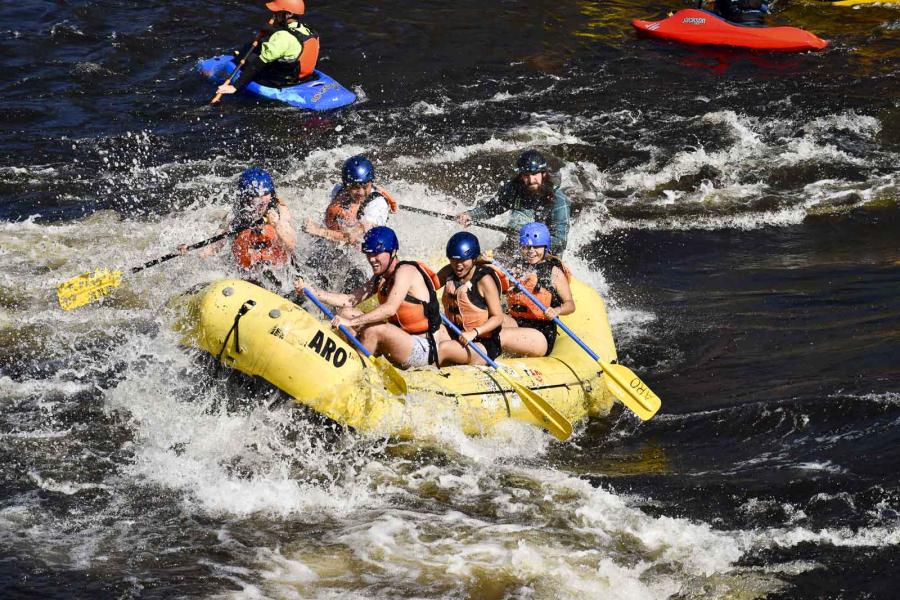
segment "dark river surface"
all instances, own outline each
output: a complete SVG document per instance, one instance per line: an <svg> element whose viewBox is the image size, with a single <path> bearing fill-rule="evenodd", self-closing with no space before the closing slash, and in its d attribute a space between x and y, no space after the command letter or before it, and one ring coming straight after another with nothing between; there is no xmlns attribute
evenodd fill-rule
<svg viewBox="0 0 900 600"><path fill-rule="evenodd" d="M900 7L839 8L815 1L776 3L772 22L800 26L832 41L826 52L782 56L677 46L636 38L628 22L687 5L611 2L312 2L307 21L322 34L322 68L362 98L343 111L316 115L239 95L209 107L214 88L194 71L197 60L248 42L267 16L260 2L23 1L0 8L0 597L129 598L895 598L900 562L900 320ZM207 361L178 346L166 301L181 290L224 275L227 262L187 256L130 277L110 302L63 313L55 304L55 285L88 269L136 265L213 234L227 209L235 175L252 163L270 168L298 224L320 215L342 160L365 151L400 202L451 213L491 194L527 146L546 152L576 208L568 260L606 298L621 360L643 376L664 401L661 413L646 423L616 407L608 419L581 423L572 442L561 444L524 425L502 439L465 437L451 425L431 442L400 443L346 431L277 402L274 391L215 376ZM409 255L434 256L454 229L452 224L402 212L393 219ZM485 243L497 243L497 234L478 229Z"/></svg>

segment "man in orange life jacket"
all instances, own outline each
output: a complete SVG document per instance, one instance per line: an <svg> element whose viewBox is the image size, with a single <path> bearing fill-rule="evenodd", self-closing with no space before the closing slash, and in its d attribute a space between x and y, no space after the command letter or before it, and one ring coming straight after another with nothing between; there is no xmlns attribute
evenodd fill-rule
<svg viewBox="0 0 900 600"><path fill-rule="evenodd" d="M462 333L459 339L446 341L438 347L443 359L441 364L485 364L482 358L467 346L468 341L479 345L492 360L501 354L501 330L505 315L502 310L500 294L508 289L508 280L491 266L480 262L481 251L478 237L468 232L459 232L451 237L447 244L446 254L451 263L438 272L438 280L444 287L442 302L446 316L458 326Z"/></svg>
<svg viewBox="0 0 900 600"><path fill-rule="evenodd" d="M276 29L261 42L258 52L252 52L234 84L223 84L216 90L220 94L231 94L253 81L266 86L279 88L295 84L313 75L319 53L319 36L295 17L305 14L305 5L303 0L275 0L266 4L267 8L275 13L274 18Z"/></svg>
<svg viewBox="0 0 900 600"><path fill-rule="evenodd" d="M395 233L389 227L377 226L366 232L361 246L373 271L373 276L364 284L349 294L343 294L310 288L321 300L342 310L331 322L334 329L342 325L359 332L360 341L373 355L384 355L394 364L405 369L425 366L442 362L441 346L450 339L441 321L436 291L437 277L423 262L398 261L397 254L399 243ZM366 314L354 307L372 294L376 294L381 305ZM305 282L299 278L294 287L301 296Z"/></svg>
<svg viewBox="0 0 900 600"><path fill-rule="evenodd" d="M306 265L317 272L318 284L325 286L337 276L343 278L344 291L355 289L368 279L357 257L357 252L350 253L350 247L358 245L367 231L377 226L386 226L389 214L397 212L397 203L386 189L375 184L375 169L370 160L361 154L347 159L341 168L341 183L335 185L331 193L331 199L325 213L324 227L317 224L310 216L303 227L306 232L321 239L315 240Z"/></svg>
<svg viewBox="0 0 900 600"><path fill-rule="evenodd" d="M522 227L519 236L522 257L512 270L521 274L519 281L547 307L548 311L542 311L515 285L510 285L507 295L509 316L504 324L500 337L503 351L524 356L547 356L553 349L557 335L557 326L553 318L573 313L576 308L569 284L571 272L567 266L549 252L551 241L550 231L543 223L533 222Z"/></svg>
<svg viewBox="0 0 900 600"><path fill-rule="evenodd" d="M281 288L283 277L278 277L276 270L288 271L291 266L291 257L296 245L296 235L291 214L288 208L275 194L275 186L269 173L257 166L244 171L237 180L238 195L231 213L227 218L218 232L229 232L233 261L248 280L261 284L272 284L265 287ZM202 249L200 257L209 257L225 245L226 239ZM185 244L178 248L183 254L187 249Z"/></svg>

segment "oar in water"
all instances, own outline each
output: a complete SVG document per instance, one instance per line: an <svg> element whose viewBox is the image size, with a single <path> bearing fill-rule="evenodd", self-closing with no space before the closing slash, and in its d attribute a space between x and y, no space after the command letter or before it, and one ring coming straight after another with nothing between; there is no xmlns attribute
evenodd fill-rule
<svg viewBox="0 0 900 600"><path fill-rule="evenodd" d="M57 286L57 296L60 307L68 311L101 299L122 283L123 271L103 268L91 273L85 273L65 281ZM180 251L166 255L130 269L127 273L132 274L183 255ZM188 251L209 245L227 237L232 232L224 232L206 240L187 246Z"/></svg>
<svg viewBox="0 0 900 600"><path fill-rule="evenodd" d="M628 408L644 421L653 417L661 406L661 400L638 376L625 366L604 361L557 317L552 320L600 365L607 377L607 385L611 392ZM541 310L545 312L548 308L542 303L501 265L493 261L493 266L498 268Z"/></svg>
<svg viewBox="0 0 900 600"><path fill-rule="evenodd" d="M250 55L258 46L261 40L269 33L263 30L256 37L248 50L236 66L230 75L221 85L231 84L232 81L236 75L245 64ZM211 105L219 102L223 94L217 93L210 102ZM271 27L274 23L274 18L269 20L267 24Z"/></svg>
<svg viewBox="0 0 900 600"><path fill-rule="evenodd" d="M572 424L543 398L533 391L513 379L500 369L499 365L488 357L476 344L470 341L466 344L474 351L508 383L522 400L524 405L542 422L544 427L555 437L561 441L567 440L572 434ZM445 325L459 337L462 333L455 324L442 314L441 317Z"/></svg>
<svg viewBox="0 0 900 600"><path fill-rule="evenodd" d="M452 221L456 221L456 216L444 213L406 205L401 205L399 208L407 211L435 217L445 220ZM476 226L508 234L516 232L513 229L481 222L475 223L471 223Z"/></svg>
<svg viewBox="0 0 900 600"><path fill-rule="evenodd" d="M406 382L395 366L382 356L377 357L373 357L366 347L357 339L347 327L341 325L338 329L360 352L364 357L368 359L377 370L384 376L389 392L395 395L405 395L408 389ZM323 313L329 320L333 320L335 315L314 295L308 287L304 287L303 292Z"/></svg>

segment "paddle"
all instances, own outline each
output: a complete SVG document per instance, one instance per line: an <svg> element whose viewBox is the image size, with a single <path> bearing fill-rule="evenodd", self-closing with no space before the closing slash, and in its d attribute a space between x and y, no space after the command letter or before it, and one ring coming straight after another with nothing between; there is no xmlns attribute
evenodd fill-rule
<svg viewBox="0 0 900 600"><path fill-rule="evenodd" d="M474 342L467 342L468 346L474 351L509 384L522 400L524 405L537 417L541 420L545 428L560 441L565 441L572 435L572 424L544 399L532 390L517 382L500 369L499 365L488 357ZM462 333L456 325L441 313L441 318L446 326L459 337Z"/></svg>
<svg viewBox="0 0 900 600"><path fill-rule="evenodd" d="M435 217L450 221L456 221L456 216L439 212L406 205L402 205L398 208L412 212ZM508 234L513 233L513 229L485 223L473 223L473 225L484 228Z"/></svg>
<svg viewBox="0 0 900 600"><path fill-rule="evenodd" d="M92 273L85 273L65 281L57 286L57 296L60 307L64 310L68 311L101 299L120 285L123 274L122 270L98 269ZM129 270L129 274L133 274L145 269L183 255L180 251L155 259ZM216 242L228 236L233 232L228 231L188 246L188 250L198 249ZM261 219L253 225L261 224L265 219Z"/></svg>
<svg viewBox="0 0 900 600"><path fill-rule="evenodd" d="M661 406L661 400L639 377L626 367L604 361L580 339L557 317L552 320L599 364L607 376L607 385L611 392L628 408L644 421L653 417ZM501 265L495 262L492 264L499 269L512 282L542 311L548 310L545 306Z"/></svg>
<svg viewBox="0 0 900 600"><path fill-rule="evenodd" d="M228 78L220 85L230 84L236 75L245 64L250 55L258 46L263 37L267 35L267 31L260 31L243 57L239 62ZM210 104L214 104L219 102L223 94L217 93L211 101ZM271 27L275 21L273 17L266 23Z"/></svg>
<svg viewBox="0 0 900 600"><path fill-rule="evenodd" d="M360 352L364 357L368 359L377 370L384 376L389 392L395 395L406 395L408 388L405 380L393 364L382 356L372 358L371 354L367 349L352 333L347 327L341 325L338 329ZM304 287L303 292L323 313L329 320L333 320L335 315L314 295L308 287Z"/></svg>

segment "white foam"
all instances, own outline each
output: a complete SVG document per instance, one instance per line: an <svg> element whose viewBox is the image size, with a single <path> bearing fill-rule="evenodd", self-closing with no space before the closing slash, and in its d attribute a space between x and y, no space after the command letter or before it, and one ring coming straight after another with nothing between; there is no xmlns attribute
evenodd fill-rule
<svg viewBox="0 0 900 600"><path fill-rule="evenodd" d="M868 547L881 548L900 544L900 528L893 525L866 527L855 529L848 527L825 528L817 531L803 527L791 528L778 528L755 532L741 532L740 535L745 538L747 544L756 549L765 548L789 548L805 543L810 543L818 545L828 545L838 547Z"/></svg>
<svg viewBox="0 0 900 600"><path fill-rule="evenodd" d="M85 490L96 489L110 489L106 484L83 483L78 483L66 481L57 481L52 478L45 478L35 471L29 471L28 476L42 489L53 492L60 493L67 495L73 495L81 492Z"/></svg>

